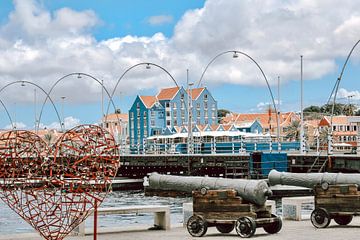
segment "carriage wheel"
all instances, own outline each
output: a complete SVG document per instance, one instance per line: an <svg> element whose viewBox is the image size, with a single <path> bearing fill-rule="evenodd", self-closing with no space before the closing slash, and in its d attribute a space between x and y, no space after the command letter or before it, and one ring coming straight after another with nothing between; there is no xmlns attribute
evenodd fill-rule
<svg viewBox="0 0 360 240"><path fill-rule="evenodd" d="M352 221L353 217L353 215L340 215L342 216L338 216L334 217L334 220L337 224L342 225L347 225Z"/></svg>
<svg viewBox="0 0 360 240"><path fill-rule="evenodd" d="M311 214L311 221L314 227L319 228L326 228L330 223L331 219L327 211L323 208L316 208Z"/></svg>
<svg viewBox="0 0 360 240"><path fill-rule="evenodd" d="M207 231L207 223L204 219L203 217L195 215L194 215L190 217L187 223L187 229L190 235L194 237L202 237Z"/></svg>
<svg viewBox="0 0 360 240"><path fill-rule="evenodd" d="M276 215L272 214L271 216L273 217L277 217L277 220L271 223L264 226L263 227L263 228L267 233L272 234L278 233L281 230L282 226L282 220L278 217Z"/></svg>
<svg viewBox="0 0 360 240"><path fill-rule="evenodd" d="M238 235L243 238L248 238L252 237L255 233L256 229L256 224L252 217L241 217L236 221L235 226L235 228Z"/></svg>
<svg viewBox="0 0 360 240"><path fill-rule="evenodd" d="M218 224L215 226L217 230L221 233L230 233L234 228L234 224Z"/></svg>

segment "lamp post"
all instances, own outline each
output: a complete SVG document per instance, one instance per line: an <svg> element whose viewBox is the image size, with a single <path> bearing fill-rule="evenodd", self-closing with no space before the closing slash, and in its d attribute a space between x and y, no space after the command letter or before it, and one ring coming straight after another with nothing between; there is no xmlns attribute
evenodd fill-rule
<svg viewBox="0 0 360 240"><path fill-rule="evenodd" d="M194 83L189 83L189 71L187 68L187 84L188 102L188 149L188 154L192 154L194 153L193 148L193 143L192 124L192 85L193 87Z"/></svg>
<svg viewBox="0 0 360 240"><path fill-rule="evenodd" d="M233 59L234 58L238 58L240 54L241 55L244 56L252 61L257 67L260 71L266 83L272 102L275 112L276 113L278 113L274 97L267 78L263 70L255 59L254 59L249 55L243 52L235 50L228 50L230 51L225 51L218 54L210 60L210 61L205 68L198 82L197 87L199 87L204 76L207 70L212 63L218 58L223 55L228 54L232 54ZM280 139L279 132L277 134L277 140L278 144L280 143ZM277 127L279 130L278 115L276 114L275 115L277 119Z"/></svg>
<svg viewBox="0 0 360 240"><path fill-rule="evenodd" d="M64 108L64 102L66 97L64 96L61 97L62 101L62 105L61 109L62 113L62 125L65 130L65 123Z"/></svg>
<svg viewBox="0 0 360 240"><path fill-rule="evenodd" d="M28 81L22 80L24 81L15 81L7 84L0 89L0 93L6 89L7 88L15 84L16 84L20 83L22 87L27 85L25 85L25 83L36 87L38 89L39 89L46 95L47 99L49 99L53 107L59 121L59 123L61 123L61 119L58 111L55 105L53 100L50 98L49 93L44 90L41 86L35 83ZM11 122L11 118L5 106L1 100L1 102L2 106L4 107L6 111ZM16 128L16 123L11 125L13 125L13 128ZM15 115L15 121L13 122L16 122L16 112ZM39 118L38 125L40 121L40 119ZM16 102L15 105L16 107Z"/></svg>
<svg viewBox="0 0 360 240"><path fill-rule="evenodd" d="M301 82L300 80L301 84L301 103L301 117L300 134L300 153L303 154L306 152L305 149L305 145L304 128L303 105L303 57L302 55L300 56L301 60Z"/></svg>
<svg viewBox="0 0 360 240"><path fill-rule="evenodd" d="M331 98L333 98L333 102L332 106L330 122L330 127L328 133L328 154L332 154L333 153L332 144L332 137L333 119L334 111L336 100L337 94L342 77L345 70L348 62L354 50L360 42L360 40L358 40L353 46L350 51L345 61L339 76L336 81L328 100L327 104L329 104L331 100Z"/></svg>

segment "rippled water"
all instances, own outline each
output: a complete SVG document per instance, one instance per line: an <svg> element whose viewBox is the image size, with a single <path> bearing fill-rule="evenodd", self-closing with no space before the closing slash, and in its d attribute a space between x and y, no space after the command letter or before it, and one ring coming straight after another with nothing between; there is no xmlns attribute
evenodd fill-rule
<svg viewBox="0 0 360 240"><path fill-rule="evenodd" d="M177 224L182 223L183 219L182 212L182 203L187 202L191 202L191 198L185 198L151 197L144 196L144 191L123 191L119 192L111 192L100 207L115 207L135 205L170 205L171 213L171 224ZM15 233L34 232L31 226L23 220L7 206L4 202L0 200L0 233L3 234ZM140 214L138 215L132 214L126 215L115 215L99 216L98 224L103 227L126 226L138 224L141 225L149 225L153 224L153 214ZM91 216L90 219L86 221L86 226L88 227L92 226L93 221Z"/></svg>

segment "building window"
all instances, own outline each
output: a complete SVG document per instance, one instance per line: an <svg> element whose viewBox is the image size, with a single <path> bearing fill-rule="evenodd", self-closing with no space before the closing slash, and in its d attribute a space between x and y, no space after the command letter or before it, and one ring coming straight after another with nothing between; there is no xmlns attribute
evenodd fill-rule
<svg viewBox="0 0 360 240"><path fill-rule="evenodd" d="M170 107L170 103L168 102L165 103L166 108L169 108Z"/></svg>
<svg viewBox="0 0 360 240"><path fill-rule="evenodd" d="M208 119L206 117L205 121L205 124L208 124Z"/></svg>
<svg viewBox="0 0 360 240"><path fill-rule="evenodd" d="M208 107L208 103L206 102L204 102L204 108L207 109Z"/></svg>
<svg viewBox="0 0 360 240"><path fill-rule="evenodd" d="M206 93L204 96L204 100L207 100L208 99L208 95Z"/></svg>
<svg viewBox="0 0 360 240"><path fill-rule="evenodd" d="M212 105L213 110L215 110L216 106L216 104L214 102Z"/></svg>
<svg viewBox="0 0 360 240"><path fill-rule="evenodd" d="M200 103L197 103L196 105L197 109L200 109Z"/></svg>
<svg viewBox="0 0 360 240"><path fill-rule="evenodd" d="M155 120L153 118L151 121L151 126L154 127L155 125Z"/></svg>
<svg viewBox="0 0 360 240"><path fill-rule="evenodd" d="M183 100L184 102L184 94L181 94L180 98L182 102Z"/></svg>
<svg viewBox="0 0 360 240"><path fill-rule="evenodd" d="M137 109L140 109L140 103L138 101L137 105Z"/></svg>
<svg viewBox="0 0 360 240"><path fill-rule="evenodd" d="M336 131L336 126L333 126L333 131Z"/></svg>
<svg viewBox="0 0 360 240"><path fill-rule="evenodd" d="M177 116L177 111L174 111L173 113L173 117L176 118Z"/></svg>
<svg viewBox="0 0 360 240"><path fill-rule="evenodd" d="M196 123L198 124L196 125L200 125L200 119L197 119Z"/></svg>
<svg viewBox="0 0 360 240"><path fill-rule="evenodd" d="M170 126L171 125L171 121L169 120L167 120L166 123L167 126Z"/></svg>
<svg viewBox="0 0 360 240"><path fill-rule="evenodd" d="M200 110L198 110L196 111L197 117L200 117Z"/></svg>
<svg viewBox="0 0 360 240"><path fill-rule="evenodd" d="M176 109L177 107L175 101L173 104L173 108Z"/></svg>
<svg viewBox="0 0 360 240"><path fill-rule="evenodd" d="M355 125L354 127L353 125L354 131L357 131L357 126Z"/></svg>
<svg viewBox="0 0 360 240"><path fill-rule="evenodd" d="M137 135L140 136L140 129L137 130Z"/></svg>
<svg viewBox="0 0 360 240"><path fill-rule="evenodd" d="M174 125L177 126L178 124L176 118L174 121Z"/></svg>
<svg viewBox="0 0 360 240"><path fill-rule="evenodd" d="M169 117L171 116L170 111L166 111L166 116Z"/></svg>

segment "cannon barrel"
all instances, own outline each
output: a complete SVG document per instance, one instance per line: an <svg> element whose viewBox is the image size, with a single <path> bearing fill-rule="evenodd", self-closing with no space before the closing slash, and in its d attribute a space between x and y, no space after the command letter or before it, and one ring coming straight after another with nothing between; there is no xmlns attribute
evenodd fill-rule
<svg viewBox="0 0 360 240"><path fill-rule="evenodd" d="M220 178L210 177L199 177L181 176L163 175L156 173L152 173L149 177L149 188L157 190L173 190L190 193L194 190L199 190L205 188L209 190L230 189L234 189L237 193L237 195L241 197L245 200L259 205L263 205L267 199L267 197L272 195L272 192L266 181L262 180L231 179Z"/></svg>
<svg viewBox="0 0 360 240"><path fill-rule="evenodd" d="M303 187L312 188L316 185L324 183L327 183L332 185L337 184L356 184L360 187L360 174L353 174L331 173L297 173L279 172L275 170L271 170L268 176L269 182L271 186L279 184L284 185L298 186Z"/></svg>

